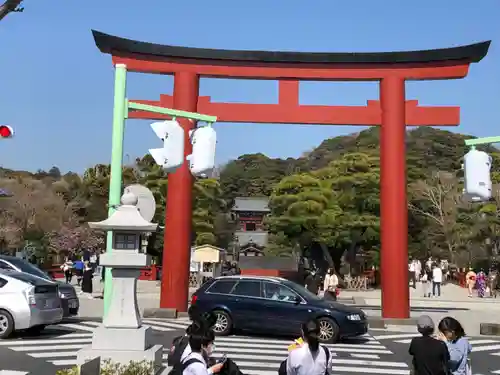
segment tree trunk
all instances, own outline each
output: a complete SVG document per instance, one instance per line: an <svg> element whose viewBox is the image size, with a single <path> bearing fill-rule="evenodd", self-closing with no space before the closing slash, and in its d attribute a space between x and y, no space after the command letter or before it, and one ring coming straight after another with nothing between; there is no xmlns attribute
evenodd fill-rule
<svg viewBox="0 0 500 375"><path fill-rule="evenodd" d="M21 4L22 0L7 0L1 5L0 6L0 21L4 18L10 13L16 10L17 7Z"/></svg>

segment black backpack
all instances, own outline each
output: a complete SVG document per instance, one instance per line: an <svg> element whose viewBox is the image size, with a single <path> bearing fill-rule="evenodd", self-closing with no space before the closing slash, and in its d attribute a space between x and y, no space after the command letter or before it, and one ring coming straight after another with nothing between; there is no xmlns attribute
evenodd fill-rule
<svg viewBox="0 0 500 375"><path fill-rule="evenodd" d="M167 361L168 366L174 366L181 363L181 357L185 349L189 343L189 337L185 335L183 336L179 336L173 339L172 344L169 351Z"/></svg>
<svg viewBox="0 0 500 375"><path fill-rule="evenodd" d="M287 360L285 359L280 365L278 372L278 375L287 375ZM328 367L330 356L330 350L325 346L321 346L323 349L325 353L326 357L326 362L327 368L325 372L325 375L328 374Z"/></svg>
<svg viewBox="0 0 500 375"><path fill-rule="evenodd" d="M169 373L168 375L182 375L185 369L190 365L194 363L203 363L203 362L196 358L192 358L183 363L182 362L178 362Z"/></svg>

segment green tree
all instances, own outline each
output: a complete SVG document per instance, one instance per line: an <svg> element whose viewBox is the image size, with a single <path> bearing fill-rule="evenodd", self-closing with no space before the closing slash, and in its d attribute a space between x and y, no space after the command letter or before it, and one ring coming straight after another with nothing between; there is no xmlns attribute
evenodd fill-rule
<svg viewBox="0 0 500 375"><path fill-rule="evenodd" d="M470 241L473 236L472 219L474 215L474 207L463 200L462 187L454 174L447 172L437 172L425 181L417 181L410 186L410 193L409 208L415 215L420 215L426 219L425 226L429 249L432 254L448 259L453 263L460 259L460 253L466 249L470 250L471 245Z"/></svg>
<svg viewBox="0 0 500 375"><path fill-rule="evenodd" d="M270 199L269 205L271 213L266 222L271 233L288 237L292 249L299 249L303 250L317 244L328 246L334 244L336 239L338 218L342 215L342 211L333 198L334 194L328 183L308 174L299 174L286 177L276 185ZM329 262L332 263L326 251L325 255L329 258ZM279 242L272 245L278 246Z"/></svg>
<svg viewBox="0 0 500 375"><path fill-rule="evenodd" d="M214 179L198 179L193 186L193 223L193 230L194 244L199 245L208 244L213 245L217 245L216 224L217 217L225 208L225 202L222 198L222 192L218 181Z"/></svg>

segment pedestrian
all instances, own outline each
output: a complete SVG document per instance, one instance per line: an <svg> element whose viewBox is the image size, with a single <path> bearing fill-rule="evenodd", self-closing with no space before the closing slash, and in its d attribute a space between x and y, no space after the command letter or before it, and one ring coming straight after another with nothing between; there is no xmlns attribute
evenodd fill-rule
<svg viewBox="0 0 500 375"><path fill-rule="evenodd" d="M420 279L422 272L422 265L421 261L417 259L416 262L415 266L416 268L415 272L416 276L416 280L417 282L421 280Z"/></svg>
<svg viewBox="0 0 500 375"><path fill-rule="evenodd" d="M416 267L415 260L412 259L408 266L408 268L410 275L410 281L412 284L412 286L415 290L416 288L416 273L415 275Z"/></svg>
<svg viewBox="0 0 500 375"><path fill-rule="evenodd" d="M305 285L308 290L312 293L316 295L319 293L320 281L319 277L314 269L308 275L305 280Z"/></svg>
<svg viewBox="0 0 500 375"><path fill-rule="evenodd" d="M486 286L486 276L483 269L481 268L479 273L477 274L476 279L476 286L478 297L482 298L485 296Z"/></svg>
<svg viewBox="0 0 500 375"><path fill-rule="evenodd" d="M89 259L90 265L90 266L95 274L97 267L98 258L95 252L91 254Z"/></svg>
<svg viewBox="0 0 500 375"><path fill-rule="evenodd" d="M438 298L441 294L441 286L443 278L443 276L442 269L435 263L434 265L433 263L432 276L432 280L433 296Z"/></svg>
<svg viewBox="0 0 500 375"><path fill-rule="evenodd" d="M477 275L476 274L472 268L469 268L469 270L466 275L465 277L466 279L466 284L468 291L468 297L471 298L473 294L473 290L476 283L476 279Z"/></svg>
<svg viewBox="0 0 500 375"><path fill-rule="evenodd" d="M432 281L430 280L429 279L429 270L425 269L423 271L422 269L422 274L420 278L421 283L422 287L422 292L424 297L430 297L431 291L430 293Z"/></svg>
<svg viewBox="0 0 500 375"><path fill-rule="evenodd" d="M215 336L212 330L208 330L199 322L193 322L191 330L189 334L189 346L192 351L171 370L170 374L175 375L206 375L218 373L224 365L223 361L208 368L206 358L210 357L212 353Z"/></svg>
<svg viewBox="0 0 500 375"><path fill-rule="evenodd" d="M79 259L74 262L74 269L77 280L77 286L81 286L81 283L83 275L84 264L82 260L80 259Z"/></svg>
<svg viewBox="0 0 500 375"><path fill-rule="evenodd" d="M448 369L447 369L450 358L447 347L443 342L432 337L435 328L433 320L428 315L423 315L418 318L417 325L417 330L422 336L413 338L410 344L409 353L412 357L413 375L448 375Z"/></svg>
<svg viewBox="0 0 500 375"><path fill-rule="evenodd" d="M499 276L496 267L492 266L488 274L488 286L490 291L489 295L493 298L497 298L497 291Z"/></svg>
<svg viewBox="0 0 500 375"><path fill-rule="evenodd" d="M93 299L92 293L93 291L93 273L92 269L91 269L88 261L85 261L84 264L83 274L82 278L81 291L86 294L89 298Z"/></svg>
<svg viewBox="0 0 500 375"><path fill-rule="evenodd" d="M472 375L471 367L469 357L472 350L472 347L467 338L464 330L460 323L455 319L451 317L445 317L440 322L438 326L439 333L438 338L446 344L449 353L450 359L448 363L448 368L452 375Z"/></svg>
<svg viewBox="0 0 500 375"><path fill-rule="evenodd" d="M286 375L320 375L331 374L331 355L328 348L319 344L319 339L320 327L317 320L311 320L301 325L302 335L304 343L298 347L290 351L286 363ZM282 367L284 367L285 363L283 363L279 373L283 373Z"/></svg>
<svg viewBox="0 0 500 375"><path fill-rule="evenodd" d="M430 298L432 293L433 285L432 278L433 280L433 275L431 267L427 267L426 265L425 272L427 276L427 297Z"/></svg>
<svg viewBox="0 0 500 375"><path fill-rule="evenodd" d="M69 257L66 257L65 262L61 265L61 269L63 270L65 278L66 283L70 284L72 280L73 272L73 263Z"/></svg>
<svg viewBox="0 0 500 375"><path fill-rule="evenodd" d="M338 278L333 269L334 268L329 268L326 275L325 274L324 285L324 294L323 298L326 300L337 300L337 295L336 293L339 282Z"/></svg>
<svg viewBox="0 0 500 375"><path fill-rule="evenodd" d="M216 322L216 318L214 314L210 313L206 315L201 314L200 310L198 309L196 305L191 305L188 310L188 315L192 323L187 327L184 335L176 337L173 340L169 352L167 360L169 366L173 366L177 365L185 359L192 351L189 345L189 337L191 332L196 329L195 321L198 325L203 325L205 329L213 331L213 326ZM209 358L208 357L204 359L208 362Z"/></svg>
<svg viewBox="0 0 500 375"><path fill-rule="evenodd" d="M102 284L102 299L104 299L105 282L105 277L106 271L104 266L101 266L101 280L100 280Z"/></svg>

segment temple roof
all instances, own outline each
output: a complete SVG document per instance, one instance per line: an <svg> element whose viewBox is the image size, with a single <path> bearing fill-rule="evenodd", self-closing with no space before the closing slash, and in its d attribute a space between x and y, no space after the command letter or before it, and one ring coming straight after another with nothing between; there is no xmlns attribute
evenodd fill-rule
<svg viewBox="0 0 500 375"><path fill-rule="evenodd" d="M270 212L268 205L269 198L265 197L236 197L231 211L243 211L264 212Z"/></svg>
<svg viewBox="0 0 500 375"><path fill-rule="evenodd" d="M101 52L119 56L133 54L154 57L206 60L232 61L232 62L286 63L335 64L383 64L406 63L434 63L450 61L456 61L462 63L473 63L478 62L487 55L491 41L486 41L469 45L437 49L410 51L376 52L297 52L271 51L233 50L184 47L143 42L119 37L92 30L95 42Z"/></svg>

